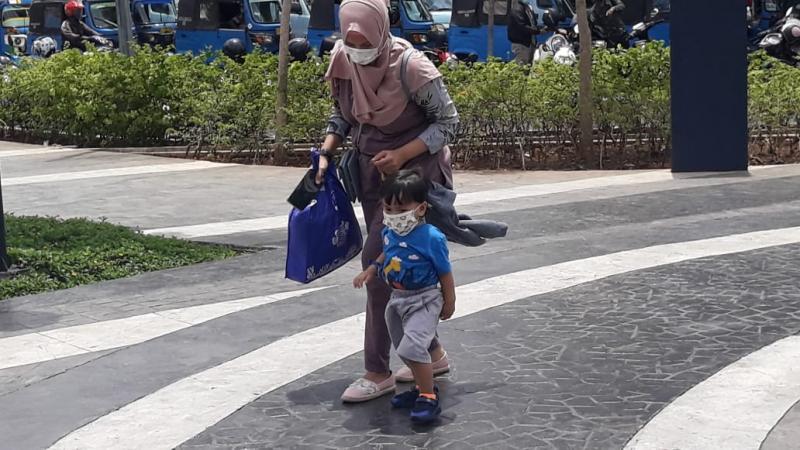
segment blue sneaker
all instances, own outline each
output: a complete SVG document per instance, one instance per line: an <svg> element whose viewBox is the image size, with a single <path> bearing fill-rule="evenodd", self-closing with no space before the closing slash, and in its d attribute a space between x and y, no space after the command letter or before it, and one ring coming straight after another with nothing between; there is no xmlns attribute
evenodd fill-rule
<svg viewBox="0 0 800 450"><path fill-rule="evenodd" d="M423 424L431 423L437 420L441 413L441 408L439 405L439 400L434 400L424 397L418 397L410 414L412 422Z"/></svg>
<svg viewBox="0 0 800 450"><path fill-rule="evenodd" d="M391 399L391 404L393 408L402 409L409 409L413 408L418 397L420 392L416 387L412 389L407 391L396 395Z"/></svg>
<svg viewBox="0 0 800 450"><path fill-rule="evenodd" d="M417 387L394 396L391 400L391 404L393 408L400 409L412 409L415 405L415 403L420 393ZM438 397L439 391L438 386L434 386L434 392Z"/></svg>

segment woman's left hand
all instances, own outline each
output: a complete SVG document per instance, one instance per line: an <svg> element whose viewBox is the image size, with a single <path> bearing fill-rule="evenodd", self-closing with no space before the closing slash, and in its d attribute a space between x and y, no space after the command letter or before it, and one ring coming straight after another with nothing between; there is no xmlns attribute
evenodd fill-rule
<svg viewBox="0 0 800 450"><path fill-rule="evenodd" d="M383 175L388 176L396 174L405 164L407 160L403 151L399 150L385 150L378 153L372 160L372 162Z"/></svg>

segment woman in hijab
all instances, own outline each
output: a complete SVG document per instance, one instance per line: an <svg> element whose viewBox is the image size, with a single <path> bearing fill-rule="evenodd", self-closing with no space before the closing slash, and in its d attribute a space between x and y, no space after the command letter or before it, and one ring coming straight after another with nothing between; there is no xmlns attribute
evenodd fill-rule
<svg viewBox="0 0 800 450"><path fill-rule="evenodd" d="M449 144L455 137L458 115L438 70L421 52L414 50L410 42L391 36L387 0L344 0L340 6L339 15L342 38L334 48L326 78L331 85L334 104L323 146L317 182L321 181L331 157L349 135L359 154L360 178L360 196L368 232L362 256L362 267L368 268L382 252L383 206L378 191L382 179L403 169L416 169L427 179L453 189ZM412 382L414 377L406 366L393 375L389 365L391 342L384 317L391 290L381 279L367 283L367 295L365 345L365 375L350 385L342 395L342 400L348 402L364 402L395 391L395 381ZM443 348L435 339L430 348L435 376L449 371L449 362Z"/></svg>

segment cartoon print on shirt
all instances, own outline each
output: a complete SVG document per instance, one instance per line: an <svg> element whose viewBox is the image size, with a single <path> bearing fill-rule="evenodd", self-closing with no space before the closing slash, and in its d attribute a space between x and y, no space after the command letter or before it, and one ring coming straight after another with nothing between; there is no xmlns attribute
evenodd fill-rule
<svg viewBox="0 0 800 450"><path fill-rule="evenodd" d="M384 270L384 275L385 279L389 280L389 275L394 272L400 275L402 271L402 260L397 256L391 258L389 262L385 265ZM392 286L396 289L403 289L403 287L400 283L396 282L391 282ZM402 279L402 277L398 275L397 279Z"/></svg>

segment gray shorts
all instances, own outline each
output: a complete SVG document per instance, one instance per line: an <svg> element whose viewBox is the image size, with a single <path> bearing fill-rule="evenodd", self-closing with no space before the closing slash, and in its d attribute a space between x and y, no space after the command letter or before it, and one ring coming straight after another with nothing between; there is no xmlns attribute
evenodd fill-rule
<svg viewBox="0 0 800 450"><path fill-rule="evenodd" d="M440 287L432 287L423 290L411 291L394 290L386 309L385 318L391 339L399 356L405 361L424 363L431 363L429 348L433 340L437 335L437 328L444 301Z"/></svg>

